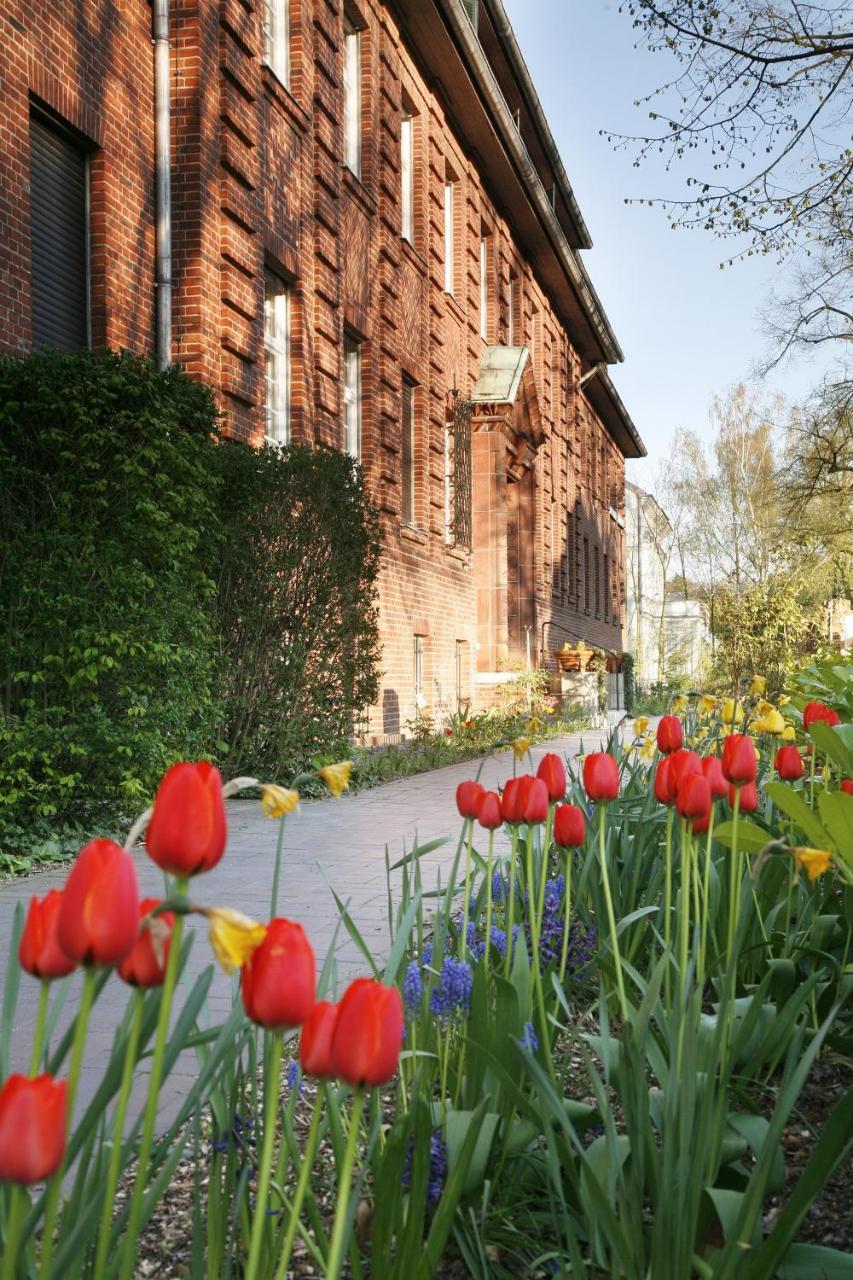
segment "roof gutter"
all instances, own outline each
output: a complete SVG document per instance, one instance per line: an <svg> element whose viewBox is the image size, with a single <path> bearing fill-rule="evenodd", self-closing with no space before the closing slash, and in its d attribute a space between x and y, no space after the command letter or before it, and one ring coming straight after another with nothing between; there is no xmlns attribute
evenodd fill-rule
<svg viewBox="0 0 853 1280"><path fill-rule="evenodd" d="M516 126L504 97L461 0L438 0L439 5L459 46L463 51L476 83L500 132L501 140L516 167L539 219L595 333L604 358L609 363L621 362L624 357L616 336L585 270L569 244L552 208L544 187Z"/></svg>

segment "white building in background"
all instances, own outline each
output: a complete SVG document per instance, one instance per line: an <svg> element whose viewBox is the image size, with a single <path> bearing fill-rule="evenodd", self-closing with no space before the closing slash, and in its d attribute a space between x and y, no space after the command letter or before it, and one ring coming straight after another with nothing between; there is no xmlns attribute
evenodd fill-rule
<svg viewBox="0 0 853 1280"><path fill-rule="evenodd" d="M666 577L671 555L672 528L666 514L652 495L626 480L625 509L626 557L626 626L625 649L634 656L634 678L640 684L647 685L663 678L666 660Z"/></svg>
<svg viewBox="0 0 853 1280"><path fill-rule="evenodd" d="M668 677L686 677L693 685L698 683L711 649L711 637L704 608L699 601L685 598L684 592L669 592L666 597L664 613L665 653L665 669Z"/></svg>

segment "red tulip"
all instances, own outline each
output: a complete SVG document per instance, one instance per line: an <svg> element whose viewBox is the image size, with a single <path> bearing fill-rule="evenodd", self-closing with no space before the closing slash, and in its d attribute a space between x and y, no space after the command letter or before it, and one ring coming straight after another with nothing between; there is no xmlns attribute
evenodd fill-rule
<svg viewBox="0 0 853 1280"><path fill-rule="evenodd" d="M566 774L563 760L555 753L546 753L540 762L537 771L537 775L546 785L550 802L564 799L566 791Z"/></svg>
<svg viewBox="0 0 853 1280"><path fill-rule="evenodd" d="M52 1076L45 1074L32 1079L21 1075L11 1075L0 1090L0 1180L30 1185L47 1180L61 1167L64 1158L66 1138L66 1081L55 1081Z"/></svg>
<svg viewBox="0 0 853 1280"><path fill-rule="evenodd" d="M564 848L575 847L583 845L585 838L585 815L582 807L572 804L564 804L556 807L554 815L554 839L556 844Z"/></svg>
<svg viewBox="0 0 853 1280"><path fill-rule="evenodd" d="M403 1009L401 996L396 987L389 987L371 979L358 979L351 984L341 1000L332 1041L331 1062L335 1076L354 1086L374 1086L387 1083L396 1072L403 1036Z"/></svg>
<svg viewBox="0 0 853 1280"><path fill-rule="evenodd" d="M153 918L151 923L157 934L156 945L150 927L140 928L133 949L118 965L118 973L122 980L130 985L142 988L152 988L162 985L171 944L171 933L175 915L170 912L165 912ZM140 920L161 904L161 899L147 898L141 901L139 908Z"/></svg>
<svg viewBox="0 0 853 1280"><path fill-rule="evenodd" d="M281 917L271 920L264 939L243 967L241 973L241 992L246 1013L255 1023L276 1030L302 1025L309 1016L315 1001L316 981L315 958L311 945L301 925Z"/></svg>
<svg viewBox="0 0 853 1280"><path fill-rule="evenodd" d="M88 843L79 853L70 871L62 896L57 923L57 937L60 946L70 960L88 966L113 966L131 951L137 938L139 922L139 901L136 873L132 857L112 840L97 839Z"/></svg>
<svg viewBox="0 0 853 1280"><path fill-rule="evenodd" d="M690 819L702 818L710 811L712 800L710 785L708 780L702 772L688 774L683 780L677 791L676 807L680 816Z"/></svg>
<svg viewBox="0 0 853 1280"><path fill-rule="evenodd" d="M676 792L686 777L690 774L703 772L701 762L697 753L691 750L679 749L669 756L671 776Z"/></svg>
<svg viewBox="0 0 853 1280"><path fill-rule="evenodd" d="M745 814L754 812L759 806L757 789L754 783L750 782L737 787L733 783L729 789L729 801L732 808L734 808L736 790L740 790L739 812Z"/></svg>
<svg viewBox="0 0 853 1280"><path fill-rule="evenodd" d="M522 785L531 775L521 775L507 780L501 799L502 814L504 821L515 826L524 820L523 815L522 795L523 791Z"/></svg>
<svg viewBox="0 0 853 1280"><path fill-rule="evenodd" d="M520 789L523 821L528 824L533 824L544 822L547 817L549 805L548 790L546 784L540 777L529 777L524 779L523 783Z"/></svg>
<svg viewBox="0 0 853 1280"><path fill-rule="evenodd" d="M461 816L466 819L475 819L478 815L480 802L486 790L478 781L463 781L458 786L456 792L456 801L458 810Z"/></svg>
<svg viewBox="0 0 853 1280"><path fill-rule="evenodd" d="M72 972L76 966L65 954L59 944L57 936L57 922L63 894L56 889L48 891L43 900L32 897L20 940L18 954L20 966L31 975L44 980L60 978Z"/></svg>
<svg viewBox="0 0 853 1280"><path fill-rule="evenodd" d="M701 817L694 820L692 828L694 833L698 835L706 834L709 828L711 819L711 807L706 814Z"/></svg>
<svg viewBox="0 0 853 1280"><path fill-rule="evenodd" d="M724 775L730 783L740 784L754 782L757 774L757 765L755 749L751 737L738 733L731 733L723 740L722 767Z"/></svg>
<svg viewBox="0 0 853 1280"><path fill-rule="evenodd" d="M503 822L503 817L500 797L496 792L486 791L482 797L478 814L478 820L481 826L489 831L499 828Z"/></svg>
<svg viewBox="0 0 853 1280"><path fill-rule="evenodd" d="M853 779L846 779L841 781L840 788L842 792L853 795Z"/></svg>
<svg viewBox="0 0 853 1280"><path fill-rule="evenodd" d="M589 754L584 760L583 771L584 788L592 801L605 803L616 798L619 793L619 772L617 762L611 754L603 752Z"/></svg>
<svg viewBox="0 0 853 1280"><path fill-rule="evenodd" d="M795 781L804 775L804 766L798 748L793 745L783 745L777 751L774 762L774 766L780 779L787 781Z"/></svg>
<svg viewBox="0 0 853 1280"><path fill-rule="evenodd" d="M302 1028L300 1040L300 1063L305 1072L319 1078L332 1078L334 1074L332 1067L332 1044L339 1008L337 1004L324 1001L320 1001L315 1004Z"/></svg>
<svg viewBox="0 0 853 1280"><path fill-rule="evenodd" d="M675 803L677 788L677 782L672 770L672 757L664 757L658 761L654 783L654 794L659 803L670 805Z"/></svg>
<svg viewBox="0 0 853 1280"><path fill-rule="evenodd" d="M701 766L702 772L709 782L712 798L717 799L725 797L728 790L728 785L724 776L719 758L715 756L708 756L701 759Z"/></svg>
<svg viewBox="0 0 853 1280"><path fill-rule="evenodd" d="M813 722L822 721L833 727L840 724L840 718L837 712L819 700L807 703L803 710L803 727L807 730Z"/></svg>
<svg viewBox="0 0 853 1280"><path fill-rule="evenodd" d="M221 775L216 767L207 762L191 763L173 764L160 782L145 837L146 848L153 861L165 871L180 877L191 876L212 869L223 856L227 834Z"/></svg>
<svg viewBox="0 0 853 1280"><path fill-rule="evenodd" d="M683 728L681 720L677 717L672 715L664 715L659 722L657 729L657 744L660 751L667 755L682 748L683 744Z"/></svg>

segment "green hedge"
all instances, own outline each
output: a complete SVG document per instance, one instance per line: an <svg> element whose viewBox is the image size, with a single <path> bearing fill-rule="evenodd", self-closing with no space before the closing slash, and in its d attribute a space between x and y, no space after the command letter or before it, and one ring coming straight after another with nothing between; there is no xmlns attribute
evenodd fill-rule
<svg viewBox="0 0 853 1280"><path fill-rule="evenodd" d="M144 806L161 771L175 758L205 756L273 775L342 737L375 692L376 627L372 591L378 553L373 513L365 501L358 469L347 457L306 450L255 450L219 442L216 410L209 392L176 369L161 375L146 361L126 354L95 357L47 353L21 360L0 359L0 647L0 857L71 829L118 828Z"/></svg>

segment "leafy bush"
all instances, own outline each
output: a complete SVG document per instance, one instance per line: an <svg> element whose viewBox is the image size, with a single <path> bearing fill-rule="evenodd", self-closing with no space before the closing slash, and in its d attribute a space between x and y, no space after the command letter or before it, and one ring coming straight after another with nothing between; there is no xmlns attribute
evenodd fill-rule
<svg viewBox="0 0 853 1280"><path fill-rule="evenodd" d="M141 806L164 767L179 755L199 756L214 742L210 694L214 643L210 607L213 585L200 550L215 517L216 481L209 464L217 424L210 393L175 370L160 375L147 361L125 354L97 358L50 353L24 360L0 359L0 576L3 604L0 661L0 833L7 847L70 825L114 822Z"/></svg>
<svg viewBox="0 0 853 1280"><path fill-rule="evenodd" d="M219 635L219 695L224 702L226 751L223 766L227 773L247 768L277 776L296 770L310 754L325 750L350 735L357 717L377 696L378 627L373 591L379 564L378 522L365 497L359 468L348 455L300 448L252 450L226 441L216 452L217 470L222 482L216 604Z"/></svg>

